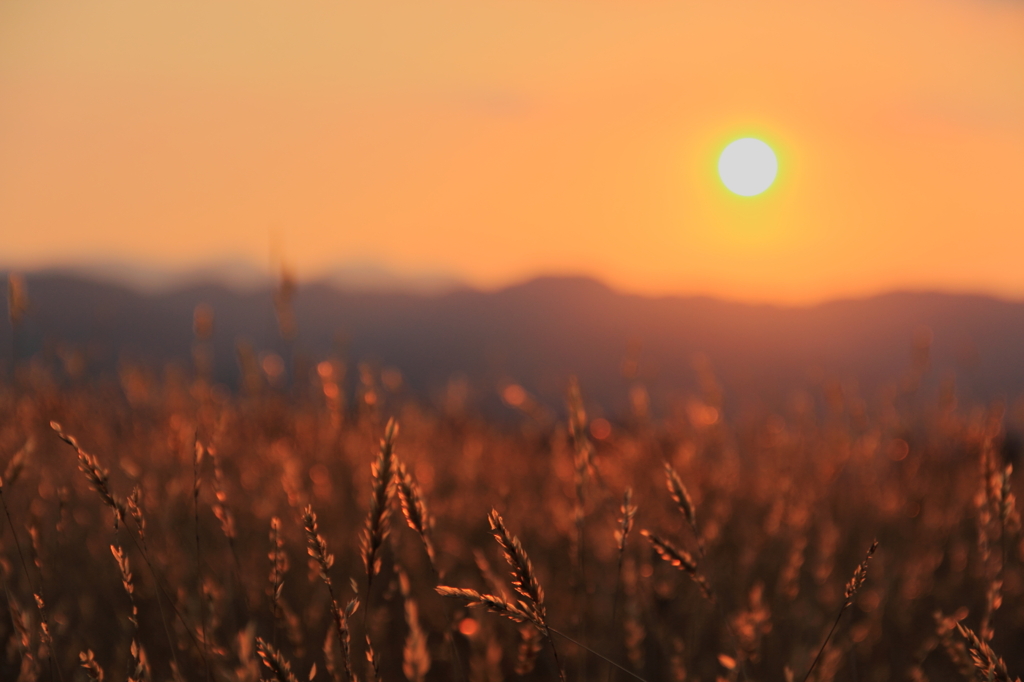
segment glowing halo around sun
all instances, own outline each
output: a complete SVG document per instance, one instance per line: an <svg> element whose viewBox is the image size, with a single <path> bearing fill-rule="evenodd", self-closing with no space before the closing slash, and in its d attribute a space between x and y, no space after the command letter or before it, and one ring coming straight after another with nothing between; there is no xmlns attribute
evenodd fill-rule
<svg viewBox="0 0 1024 682"><path fill-rule="evenodd" d="M769 145L759 139L747 137L736 140L725 147L718 160L718 171L723 184L733 193L742 196L753 196L763 193L772 185L776 178L778 170L778 159Z"/></svg>

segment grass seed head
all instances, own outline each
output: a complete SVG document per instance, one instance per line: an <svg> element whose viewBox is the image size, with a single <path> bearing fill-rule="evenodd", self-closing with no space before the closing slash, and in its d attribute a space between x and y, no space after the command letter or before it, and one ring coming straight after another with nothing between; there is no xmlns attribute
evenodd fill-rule
<svg viewBox="0 0 1024 682"><path fill-rule="evenodd" d="M104 672L102 668L96 660L93 651L90 649L84 652L80 652L79 657L81 667L84 668L88 677L91 682L103 682L104 678Z"/></svg>
<svg viewBox="0 0 1024 682"><path fill-rule="evenodd" d="M511 601L499 595L483 594L471 589L453 587L449 586L437 586L434 591L443 596L459 598L465 600L468 606L482 605L491 612L505 617L518 623L531 623L546 635L548 631L546 624L536 610L524 600Z"/></svg>
<svg viewBox="0 0 1024 682"><path fill-rule="evenodd" d="M429 513L421 491L411 473L403 462L397 460L397 491L403 513L409 527L419 535L432 566L436 567L435 552L432 540L432 531L434 520Z"/></svg>
<svg viewBox="0 0 1024 682"><path fill-rule="evenodd" d="M398 431L397 422L392 418L386 425L384 438L381 440L378 455L371 468L372 489L370 507L365 526L361 539L361 553L369 583L380 572L380 551L389 533L391 502L394 495L395 461L394 444Z"/></svg>
<svg viewBox="0 0 1024 682"><path fill-rule="evenodd" d="M696 531L697 526L696 523L695 506L689 493L679 476L670 463L666 462L665 465L666 481L668 490L672 498L682 513L693 530Z"/></svg>
<svg viewBox="0 0 1024 682"><path fill-rule="evenodd" d="M625 550L627 540L629 534L632 530L637 507L632 504L632 488L626 488L622 505L620 509L621 515L619 522L614 534L619 553L622 554Z"/></svg>
<svg viewBox="0 0 1024 682"><path fill-rule="evenodd" d="M24 468L25 463L28 457L35 449L35 438L29 437L23 446L9 461L0 479L0 491L6 486L13 485L19 478Z"/></svg>
<svg viewBox="0 0 1024 682"><path fill-rule="evenodd" d="M85 452L79 445L75 437L65 433L59 423L51 421L50 426L62 440L76 450L79 468L85 475L91 486L100 496L102 500L115 514L115 523L119 521L123 523L126 517L127 511L124 503L114 496L109 487L109 472L100 465L96 457Z"/></svg>
<svg viewBox="0 0 1024 682"><path fill-rule="evenodd" d="M647 538L658 555L669 564L686 573L695 581L708 601L714 601L713 592L707 580L698 570L696 562L691 554L675 545L669 541L647 530L641 530L641 535Z"/></svg>
<svg viewBox="0 0 1024 682"><path fill-rule="evenodd" d="M511 566L512 584L515 590L527 600L539 615L542 620L546 619L546 612L544 592L537 577L530 560L517 537L511 534L505 525L501 516L496 510L492 509L488 518L492 532L503 552L507 562Z"/></svg>
<svg viewBox="0 0 1024 682"><path fill-rule="evenodd" d="M865 582L867 575L868 564L878 547L879 542L875 539L867 552L863 561L859 564L850 580L847 584L844 593L846 606L851 605L854 597Z"/></svg>
<svg viewBox="0 0 1024 682"><path fill-rule="evenodd" d="M298 682L291 670L291 666L281 653L270 644L261 638L256 639L257 652L264 665L272 672L277 682Z"/></svg>
<svg viewBox="0 0 1024 682"><path fill-rule="evenodd" d="M307 552L318 564L321 578L330 588L331 584L329 573L334 563L334 556L328 552L326 542L319 531L316 515L313 511L311 505L307 505L304 510L303 515L304 528L307 540Z"/></svg>
<svg viewBox="0 0 1024 682"><path fill-rule="evenodd" d="M1003 659L992 650L991 646L976 635L972 630L961 623L956 623L957 630L967 641L972 662L977 671L979 679L1000 682L1020 682L1020 678L1014 680L1010 675Z"/></svg>

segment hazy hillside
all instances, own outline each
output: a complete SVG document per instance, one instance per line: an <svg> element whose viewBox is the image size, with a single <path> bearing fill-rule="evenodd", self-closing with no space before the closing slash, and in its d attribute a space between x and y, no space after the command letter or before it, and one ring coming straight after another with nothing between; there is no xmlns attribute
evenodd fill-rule
<svg viewBox="0 0 1024 682"><path fill-rule="evenodd" d="M904 293L797 308L737 304L704 298L651 298L617 293L594 281L574 278L543 278L492 293L464 290L434 296L342 292L325 284L299 287L293 301L298 333L291 347L279 337L271 289L245 293L217 285L193 286L168 293L143 294L123 287L67 275L49 274L27 277L31 309L16 339L19 358L40 352L54 359L59 348L84 348L89 372L110 372L123 360L159 365L173 360L186 366L191 362L193 310L199 302L211 305L216 315L212 342L216 379L234 387L239 381L236 344L243 339L257 351L315 360L334 354L350 362L364 361L398 368L413 392L435 397L453 376L465 376L477 397L492 400L499 381L515 380L545 399L560 402L566 375L576 373L592 398L612 411L624 407L631 382L621 371L626 357L639 357L639 379L648 387L655 402L698 390L693 360L696 353L705 353L728 394L769 401L785 398L794 387L814 388L824 380L858 381L860 394L869 398L910 371L913 342L928 328L932 334L928 387L955 375L959 394L975 399L1003 396L1014 399L1024 383L1020 342L1024 337L1024 305L980 296ZM11 329L3 322L5 372L9 368Z"/></svg>

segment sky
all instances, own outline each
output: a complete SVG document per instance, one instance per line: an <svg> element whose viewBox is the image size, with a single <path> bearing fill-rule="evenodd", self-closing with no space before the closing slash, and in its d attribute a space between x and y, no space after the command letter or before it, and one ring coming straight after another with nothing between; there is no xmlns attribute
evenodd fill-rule
<svg viewBox="0 0 1024 682"><path fill-rule="evenodd" d="M1008 0L705 2L582 0L328 0L317 2L185 0L1 0L0 5L0 267L32 268L93 263L126 263L141 269L186 269L230 260L269 269L283 262L301 278L315 278L341 265L364 264L411 276L438 274L488 289L550 273L594 276L622 290L648 294L702 294L737 300L801 304L899 289L979 292L1024 299L1024 3ZM717 157L730 141L751 135L770 144L779 158L778 180L756 198L731 195L717 178Z"/></svg>

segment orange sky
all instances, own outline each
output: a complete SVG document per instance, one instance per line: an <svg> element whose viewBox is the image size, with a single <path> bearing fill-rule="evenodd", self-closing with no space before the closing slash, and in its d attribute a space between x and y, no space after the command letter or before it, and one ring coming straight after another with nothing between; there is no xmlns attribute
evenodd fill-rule
<svg viewBox="0 0 1024 682"><path fill-rule="evenodd" d="M5 0L0 6L0 266L21 267L114 260L174 269L237 256L264 265L275 242L302 277L312 277L337 264L372 261L404 273L443 272L480 286L495 286L543 273L591 274L627 290L652 293L704 293L747 300L800 303L898 288L983 291L1024 298L1024 4L1007 0L909 0L905 2L689 2L578 0L363 0L291 2ZM780 179L766 195L744 199L727 194L714 172L717 154L732 138L762 136L780 155Z"/></svg>

